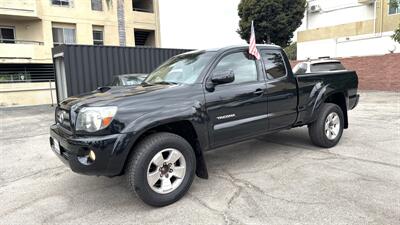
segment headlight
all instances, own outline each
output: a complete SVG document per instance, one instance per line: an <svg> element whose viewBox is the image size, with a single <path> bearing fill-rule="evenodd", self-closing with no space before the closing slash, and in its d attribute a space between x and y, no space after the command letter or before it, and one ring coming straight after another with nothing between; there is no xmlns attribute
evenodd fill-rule
<svg viewBox="0 0 400 225"><path fill-rule="evenodd" d="M111 106L113 107L86 107L81 109L78 114L76 125L76 130L83 130L89 132L95 132L105 128L110 125L117 111L117 107Z"/></svg>

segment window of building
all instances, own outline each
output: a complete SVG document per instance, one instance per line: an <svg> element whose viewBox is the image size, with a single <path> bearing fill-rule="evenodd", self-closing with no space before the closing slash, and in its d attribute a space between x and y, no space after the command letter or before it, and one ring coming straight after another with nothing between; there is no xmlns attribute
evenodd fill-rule
<svg viewBox="0 0 400 225"><path fill-rule="evenodd" d="M152 13L154 12L153 5L153 0L134 0L132 1L133 7L133 11L147 12Z"/></svg>
<svg viewBox="0 0 400 225"><path fill-rule="evenodd" d="M400 2L393 1L389 1L389 15L396 14L400 13Z"/></svg>
<svg viewBox="0 0 400 225"><path fill-rule="evenodd" d="M91 6L92 10L97 11L103 11L103 9L102 0L91 0Z"/></svg>
<svg viewBox="0 0 400 225"><path fill-rule="evenodd" d="M220 61L219 61L213 72L218 73L224 72L232 70L234 72L235 78L234 84L249 82L258 81L258 75L257 70L256 61L252 59L247 52L240 52L234 53L226 56Z"/></svg>
<svg viewBox="0 0 400 225"><path fill-rule="evenodd" d="M15 43L15 28L11 27L0 27L0 43Z"/></svg>
<svg viewBox="0 0 400 225"><path fill-rule="evenodd" d="M71 7L72 5L73 0L51 0L52 5L63 6L67 7Z"/></svg>
<svg viewBox="0 0 400 225"><path fill-rule="evenodd" d="M134 29L135 45L138 46L145 46L156 47L155 35L155 31L153 30L146 30Z"/></svg>
<svg viewBox="0 0 400 225"><path fill-rule="evenodd" d="M286 76L286 68L283 59L282 54L278 51L263 50L262 52L261 50L261 55L265 66L265 70L267 74L268 79L275 79L280 78Z"/></svg>
<svg viewBox="0 0 400 225"><path fill-rule="evenodd" d="M102 27L93 27L93 44L96 45L104 45L104 32Z"/></svg>
<svg viewBox="0 0 400 225"><path fill-rule="evenodd" d="M69 28L53 27L52 31L53 35L53 42L56 47L56 45L67 44L75 44L76 42L76 32L74 28Z"/></svg>

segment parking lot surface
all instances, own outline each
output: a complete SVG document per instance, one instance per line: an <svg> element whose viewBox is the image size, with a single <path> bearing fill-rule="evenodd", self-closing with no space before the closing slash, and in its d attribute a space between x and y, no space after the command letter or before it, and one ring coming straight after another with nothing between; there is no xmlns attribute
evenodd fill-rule
<svg viewBox="0 0 400 225"><path fill-rule="evenodd" d="M0 224L380 224L400 224L400 93L386 92L362 92L359 106L349 113L350 128L344 132L340 145L330 149L317 148L310 143L306 127L286 131L218 149L206 154L210 178L206 180L196 178L191 188L184 198L172 205L162 208L154 208L144 204L126 188L124 177L109 178L78 175L72 172L54 155L49 146L49 126L53 123L54 117L53 109L48 106L13 108L0 108L1 131L0 145Z"/></svg>

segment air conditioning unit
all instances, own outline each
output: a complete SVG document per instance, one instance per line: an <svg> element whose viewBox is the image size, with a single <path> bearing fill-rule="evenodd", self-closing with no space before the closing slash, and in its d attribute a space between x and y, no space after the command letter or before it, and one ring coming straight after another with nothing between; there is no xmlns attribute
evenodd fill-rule
<svg viewBox="0 0 400 225"><path fill-rule="evenodd" d="M317 3L319 2L312 1L314 2L309 2L308 11L312 13L316 13L321 11L321 6Z"/></svg>
<svg viewBox="0 0 400 225"><path fill-rule="evenodd" d="M358 3L363 4L368 4L366 5L372 4L377 0L358 0Z"/></svg>

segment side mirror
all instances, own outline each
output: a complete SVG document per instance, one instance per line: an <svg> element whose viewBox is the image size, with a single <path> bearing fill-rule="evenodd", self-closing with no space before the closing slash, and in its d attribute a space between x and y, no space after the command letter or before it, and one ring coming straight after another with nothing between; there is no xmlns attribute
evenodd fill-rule
<svg viewBox="0 0 400 225"><path fill-rule="evenodd" d="M217 72L212 74L211 79L212 83L216 85L229 83L234 82L235 78L233 70L229 70L227 71Z"/></svg>

